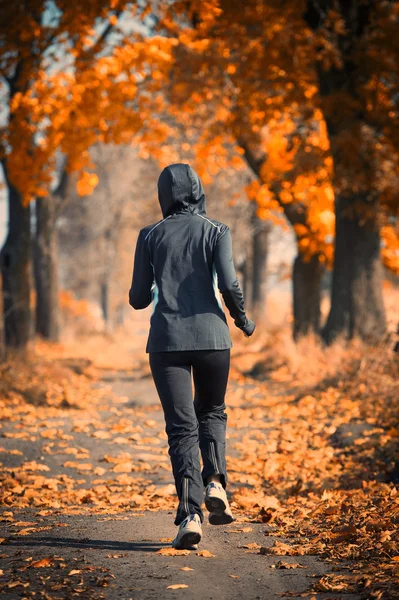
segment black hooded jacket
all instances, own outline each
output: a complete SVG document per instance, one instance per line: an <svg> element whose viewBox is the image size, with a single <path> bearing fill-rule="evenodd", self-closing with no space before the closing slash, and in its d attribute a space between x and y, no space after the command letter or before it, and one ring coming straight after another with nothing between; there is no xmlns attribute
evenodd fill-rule
<svg viewBox="0 0 399 600"><path fill-rule="evenodd" d="M205 207L205 195L199 177L188 164L173 164L163 170L158 180L158 196L164 219L141 230L137 242L132 283L129 293L129 304L136 309L144 309L154 300L150 331L146 351L151 352L201 350L221 350L230 348L232 344L224 312L220 300L218 289L236 325L248 335L252 334L255 326L245 315L243 297L234 268L231 237L228 226L207 217Z"/></svg>

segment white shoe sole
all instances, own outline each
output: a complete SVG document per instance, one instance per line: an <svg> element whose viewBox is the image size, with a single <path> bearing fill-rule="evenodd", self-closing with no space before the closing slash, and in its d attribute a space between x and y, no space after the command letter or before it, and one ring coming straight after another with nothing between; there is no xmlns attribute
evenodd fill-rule
<svg viewBox="0 0 399 600"><path fill-rule="evenodd" d="M173 548L178 549L197 549L199 543L201 539L201 534L198 532L188 531L179 536L181 537L177 536L176 540L172 544Z"/></svg>
<svg viewBox="0 0 399 600"><path fill-rule="evenodd" d="M210 514L209 517L209 523L213 525L223 525L231 523L234 521L234 517L230 514L226 513L227 506L225 502L222 498L214 496L210 496L205 499L205 503L206 507Z"/></svg>

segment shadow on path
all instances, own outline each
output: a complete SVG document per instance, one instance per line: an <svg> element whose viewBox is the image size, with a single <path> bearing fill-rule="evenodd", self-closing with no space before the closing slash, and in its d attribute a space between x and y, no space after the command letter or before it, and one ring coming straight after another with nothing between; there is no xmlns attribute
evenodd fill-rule
<svg viewBox="0 0 399 600"><path fill-rule="evenodd" d="M124 551L155 552L164 547L170 546L170 543L165 543L152 541L130 542L124 542L108 540L92 540L85 538L81 539L75 538L43 537L32 537L29 539L10 539L7 546L30 546L34 547L39 546L62 547L99 549Z"/></svg>

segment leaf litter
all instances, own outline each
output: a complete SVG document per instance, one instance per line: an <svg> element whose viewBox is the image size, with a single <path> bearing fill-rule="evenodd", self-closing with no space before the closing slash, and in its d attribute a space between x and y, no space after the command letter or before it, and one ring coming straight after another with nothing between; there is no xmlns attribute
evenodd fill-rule
<svg viewBox="0 0 399 600"><path fill-rule="evenodd" d="M262 523L272 544L251 542L238 545L244 550L272 556L290 556L317 555L337 568L343 564L354 572L346 577L337 572L323 576L313 586L314 592L366 592L370 598L399 597L399 535L399 497L397 485L389 479L399 454L397 362L372 348L367 355L347 354L339 373L315 381L295 374L288 365L270 369L268 379L262 381L243 374L241 360L233 362L228 404L229 428L234 455L227 458L233 508L240 522ZM1 540L4 544L14 535L31 535L49 528L43 520L55 510L68 514L97 514L105 520L117 519L120 514L129 512L129 518L143 515L144 510L174 510L176 497L172 486L155 486L147 478L148 473L162 473L167 450L163 424L148 416L149 407L130 408L123 399L115 400L113 412L109 414L110 390L92 387L98 373L92 363L78 373L70 371L53 352L62 352L39 343L36 358L12 363L15 377L10 381L9 366L2 367L0 390L0 416L5 425L3 433L8 445L0 450L21 463L1 469L1 501L4 508L35 509L34 522L13 521L13 512L5 510L2 521L19 529ZM21 439L36 445L39 433L45 443L42 462L26 461L16 446ZM88 450L73 442L76 433L97 439L97 444L106 444L100 462L93 461ZM46 457L62 453L74 456L56 470L47 468ZM187 556L191 552L162 547L157 553L162 556ZM238 535L251 534L251 524L239 526L225 532ZM266 352L257 354L262 366L277 359ZM304 567L282 560L272 566L278 569ZM6 583L8 587L28 586L30 582L16 581ZM99 587L108 585L108 578L98 576ZM141 457L137 459L134 444L140 447ZM64 423L72 423L72 428L67 431ZM358 437L350 432L356 426ZM167 544L171 538L161 538Z"/></svg>

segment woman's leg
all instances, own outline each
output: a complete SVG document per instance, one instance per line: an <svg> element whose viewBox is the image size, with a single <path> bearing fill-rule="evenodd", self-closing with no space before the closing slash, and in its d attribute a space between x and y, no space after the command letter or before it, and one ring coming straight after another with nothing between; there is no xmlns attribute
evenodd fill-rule
<svg viewBox="0 0 399 600"><path fill-rule="evenodd" d="M203 522L203 514L201 508L203 501L203 487L200 469L198 434L198 424L193 404L191 373L191 365L184 352L150 353L150 365L154 381L160 398L164 413L169 444L169 450L179 503L175 522L177 526L190 514L198 514Z"/></svg>
<svg viewBox="0 0 399 600"><path fill-rule="evenodd" d="M225 441L227 416L225 410L225 395L228 379L230 363L230 350L196 351L193 363L193 370L195 389L195 399L194 403L199 425L199 440L203 463L202 477L205 486L211 481L219 481L225 488L227 479L225 452Z"/></svg>

